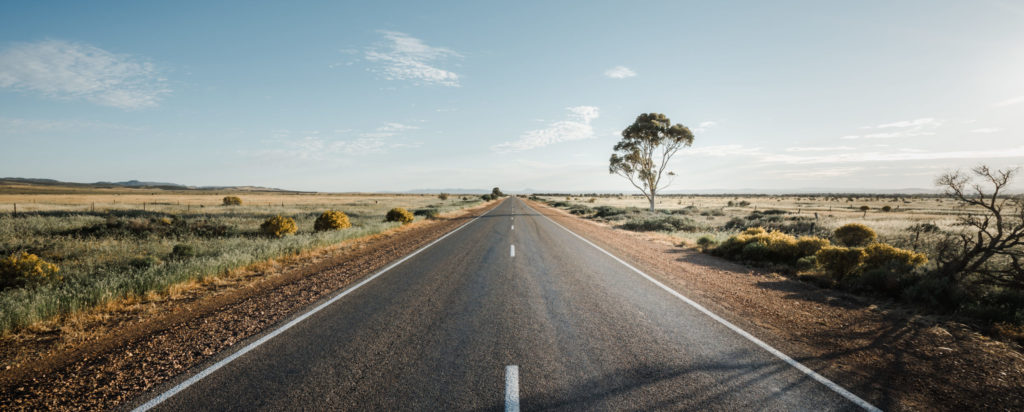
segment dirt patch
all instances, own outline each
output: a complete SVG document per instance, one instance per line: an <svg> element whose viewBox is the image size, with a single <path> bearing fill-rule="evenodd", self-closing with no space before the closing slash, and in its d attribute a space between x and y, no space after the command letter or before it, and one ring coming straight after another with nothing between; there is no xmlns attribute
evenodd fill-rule
<svg viewBox="0 0 1024 412"><path fill-rule="evenodd" d="M832 290L822 289L774 274L761 272L689 249L676 248L668 236L623 231L573 216L561 210L531 201L529 205L571 230L630 262L718 314L884 410L1024 410L1024 359L1019 346L989 339L967 326L941 317L921 316L905 308Z"/></svg>
<svg viewBox="0 0 1024 412"><path fill-rule="evenodd" d="M391 262L408 254L492 208L496 203L441 216L439 220L423 221L384 233L350 241L313 252L252 266L206 282L181 285L162 295L153 294L118 302L66 318L38 325L32 329L0 337L0 410L89 410L114 408L241 342Z"/></svg>

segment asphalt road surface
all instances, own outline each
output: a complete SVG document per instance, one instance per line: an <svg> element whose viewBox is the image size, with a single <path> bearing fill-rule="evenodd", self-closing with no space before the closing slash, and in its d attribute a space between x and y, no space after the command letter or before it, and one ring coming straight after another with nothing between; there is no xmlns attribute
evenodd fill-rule
<svg viewBox="0 0 1024 412"><path fill-rule="evenodd" d="M509 198L490 212L325 305L320 310L256 342L217 365L173 388L149 395L157 398L144 406L162 410L417 410L421 411L534 410L857 410L871 406L816 379L590 244L541 215L517 198Z"/></svg>

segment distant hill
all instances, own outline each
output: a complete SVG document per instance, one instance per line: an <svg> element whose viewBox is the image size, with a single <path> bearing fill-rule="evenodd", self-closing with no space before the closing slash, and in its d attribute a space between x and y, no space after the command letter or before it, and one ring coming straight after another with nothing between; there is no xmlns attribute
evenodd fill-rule
<svg viewBox="0 0 1024 412"><path fill-rule="evenodd" d="M152 189L175 190L224 190L247 191L289 191L283 189L254 186L189 186L175 183L159 182L151 182L135 180L131 180L118 182L102 182L88 183L66 182L50 179L6 177L0 179L0 185L28 185L54 187L97 188L133 188Z"/></svg>

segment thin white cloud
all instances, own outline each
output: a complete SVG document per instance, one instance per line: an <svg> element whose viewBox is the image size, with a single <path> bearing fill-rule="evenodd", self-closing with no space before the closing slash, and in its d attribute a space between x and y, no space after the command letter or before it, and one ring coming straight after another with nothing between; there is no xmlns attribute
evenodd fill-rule
<svg viewBox="0 0 1024 412"><path fill-rule="evenodd" d="M1003 128L993 127L989 127L987 128L980 128L971 130L971 133L984 134L996 133L1004 130Z"/></svg>
<svg viewBox="0 0 1024 412"><path fill-rule="evenodd" d="M867 129L875 128L879 129L890 128L907 128L930 127L936 127L941 125L942 121L932 118L919 118L919 119L900 121L882 124L875 126L866 126Z"/></svg>
<svg viewBox="0 0 1024 412"><path fill-rule="evenodd" d="M634 77L638 74L630 68L623 66L616 66L605 71L604 74L606 77L614 79L622 79Z"/></svg>
<svg viewBox="0 0 1024 412"><path fill-rule="evenodd" d="M679 152L685 155L707 157L743 156L760 156L766 154L763 150L759 148L746 147L740 144L729 144L727 145L720 145L692 148Z"/></svg>
<svg viewBox="0 0 1024 412"><path fill-rule="evenodd" d="M1024 103L1024 96L1017 96L995 103L991 106L996 107L1005 107L1019 104Z"/></svg>
<svg viewBox="0 0 1024 412"><path fill-rule="evenodd" d="M889 129L889 130L859 135L846 135L839 138L847 140L862 139L887 139L904 138L936 135L933 130L943 125L944 121L934 118L919 118L919 119L900 121L870 126L861 127L861 129L873 130L874 129Z"/></svg>
<svg viewBox="0 0 1024 412"><path fill-rule="evenodd" d="M90 130L119 131L141 131L141 128L117 124L103 122L79 120L42 120L18 118L0 117L0 134L12 136L15 135L28 135L44 133Z"/></svg>
<svg viewBox="0 0 1024 412"><path fill-rule="evenodd" d="M705 132L712 128L716 127L718 125L717 122L713 121L705 121L700 123L697 127L693 129L694 132L701 133Z"/></svg>
<svg viewBox="0 0 1024 412"><path fill-rule="evenodd" d="M790 152L813 152L836 151L845 151L854 150L854 148L849 146L832 146L830 147L790 147L785 149L785 151Z"/></svg>
<svg viewBox="0 0 1024 412"><path fill-rule="evenodd" d="M798 171L787 172L782 174L783 177L794 179L809 179L825 177L836 177L853 175L864 170L864 167L842 167L839 168L813 169L809 170L805 168Z"/></svg>
<svg viewBox="0 0 1024 412"><path fill-rule="evenodd" d="M46 97L71 100L82 99L97 104L125 109L136 109L157 106L162 95L171 91L153 63L129 55L117 54L89 45L58 40L46 40L37 42L16 44L0 52L0 87L26 92L38 93Z"/></svg>
<svg viewBox="0 0 1024 412"><path fill-rule="evenodd" d="M499 144L492 148L497 151L502 152L529 150L561 142L594 138L594 132L591 122L599 116L599 108L592 106L577 106L566 108L570 113L569 120L558 121L550 124L547 128L527 131L516 140Z"/></svg>
<svg viewBox="0 0 1024 412"><path fill-rule="evenodd" d="M274 159L278 160L285 159L296 161L331 161L346 158L386 153L391 150L396 149L418 147L420 143L410 142L397 142L384 138L389 137L394 133L384 136L367 136L371 133L364 133L355 138L323 137L319 131L309 131L298 134L285 130L273 132L274 138L265 144L275 146L271 149L243 150L238 153L251 157ZM344 130L341 134L345 134L348 130Z"/></svg>
<svg viewBox="0 0 1024 412"><path fill-rule="evenodd" d="M391 137L407 131L419 129L420 127L391 122L393 123L387 123L377 128L372 132L368 132L360 133L360 137L375 138Z"/></svg>
<svg viewBox="0 0 1024 412"><path fill-rule="evenodd" d="M400 32L388 31L380 31L385 39L385 45L368 49L364 55L365 60L379 64L373 70L388 80L409 80L419 84L429 84L456 87L460 86L459 75L453 72L436 67L434 63L454 57L462 57L459 53L447 48L428 46L421 40Z"/></svg>

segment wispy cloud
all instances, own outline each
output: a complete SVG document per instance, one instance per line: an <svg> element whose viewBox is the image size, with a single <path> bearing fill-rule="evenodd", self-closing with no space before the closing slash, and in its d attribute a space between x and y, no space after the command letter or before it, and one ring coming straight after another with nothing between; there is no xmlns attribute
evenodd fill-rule
<svg viewBox="0 0 1024 412"><path fill-rule="evenodd" d="M520 151L537 148L560 142L594 138L594 132L591 122L599 116L599 108L592 106L577 106L566 108L570 112L569 119L552 123L547 128L527 131L514 141L506 142L497 145L492 148L498 152Z"/></svg>
<svg viewBox="0 0 1024 412"><path fill-rule="evenodd" d="M379 138L395 136L403 132L419 129L419 127L397 123L387 123L369 132L360 133L361 137Z"/></svg>
<svg viewBox="0 0 1024 412"><path fill-rule="evenodd" d="M707 131L712 128L717 127L718 123L714 121L705 121L700 123L697 127L692 130L697 133L702 133Z"/></svg>
<svg viewBox="0 0 1024 412"><path fill-rule="evenodd" d="M936 135L933 130L943 125L944 121L933 118L918 118L920 119L907 120L862 127L861 129L872 130L883 129L884 131L863 134L842 136L841 139L847 140L862 139L889 139Z"/></svg>
<svg viewBox="0 0 1024 412"><path fill-rule="evenodd" d="M1024 103L1024 96L1017 96L1001 101L997 102L992 105L994 107L1005 107L1019 104Z"/></svg>
<svg viewBox="0 0 1024 412"><path fill-rule="evenodd" d="M606 77L614 79L622 79L634 77L638 74L633 70L624 66L616 66L605 71L604 74Z"/></svg>
<svg viewBox="0 0 1024 412"><path fill-rule="evenodd" d="M853 175L864 170L864 167L841 167L839 168L811 169L813 170L802 169L798 171L794 171L783 173L783 177L794 179L811 179L825 177L836 177Z"/></svg>
<svg viewBox="0 0 1024 412"><path fill-rule="evenodd" d="M436 62L443 61L453 57L462 57L459 53L447 48L429 46L421 40L400 32L390 31L380 31L385 40L383 45L370 48L364 54L365 60L379 64L373 70L389 80L410 80L418 84L429 84L456 87L460 86L459 75L450 71L435 67Z"/></svg>
<svg viewBox="0 0 1024 412"><path fill-rule="evenodd" d="M46 40L37 42L16 44L0 52L0 87L40 94L51 98L66 99L83 99L97 104L125 109L136 109L156 106L162 96L171 91L153 63L129 55L113 53L90 45L56 40Z"/></svg>
<svg viewBox="0 0 1024 412"><path fill-rule="evenodd" d="M749 147L739 144L729 144L727 145L719 145L693 148L679 152L690 156L715 157L736 156L761 156L766 154L761 148Z"/></svg>
<svg viewBox="0 0 1024 412"><path fill-rule="evenodd" d="M119 131L138 131L142 128L96 121L76 120L44 120L17 118L0 117L0 135L27 135L43 133L75 131L90 130Z"/></svg>
<svg viewBox="0 0 1024 412"><path fill-rule="evenodd" d="M971 130L971 133L984 134L996 133L1004 130L1003 128L993 127L989 127L987 128L980 128Z"/></svg>
<svg viewBox="0 0 1024 412"><path fill-rule="evenodd" d="M785 149L785 151L790 152L814 152L837 151L845 151L854 150L854 148L849 146L831 146L829 147L790 147Z"/></svg>

